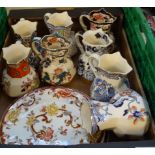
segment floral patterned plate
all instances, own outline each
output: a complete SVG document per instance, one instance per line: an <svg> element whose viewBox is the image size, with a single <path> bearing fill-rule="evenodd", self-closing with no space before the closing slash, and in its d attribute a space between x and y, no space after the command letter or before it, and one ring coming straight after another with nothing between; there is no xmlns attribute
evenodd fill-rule
<svg viewBox="0 0 155 155"><path fill-rule="evenodd" d="M59 87L58 88L48 87L37 89L36 90L25 95L19 99L10 107L6 113L3 118L2 123L0 130L0 139L2 144L30 145L72 145L86 143L90 143L89 139L89 135L86 129L83 128L83 121L81 115L81 106L86 104L87 106L89 103L89 98L81 93L77 91L71 89Z"/></svg>

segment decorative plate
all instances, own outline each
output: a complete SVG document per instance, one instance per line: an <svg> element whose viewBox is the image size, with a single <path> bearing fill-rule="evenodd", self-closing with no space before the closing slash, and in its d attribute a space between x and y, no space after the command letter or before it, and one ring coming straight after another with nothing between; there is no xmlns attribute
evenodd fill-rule
<svg viewBox="0 0 155 155"><path fill-rule="evenodd" d="M10 107L6 113L3 118L2 123L0 130L0 139L2 144L30 145L72 145L86 143L90 143L89 139L89 135L87 131L83 127L83 121L81 117L81 106L85 104L89 104L89 98L83 94L77 91L71 89L65 88L60 88L46 87L44 88L36 89L36 90L25 95L19 99Z"/></svg>

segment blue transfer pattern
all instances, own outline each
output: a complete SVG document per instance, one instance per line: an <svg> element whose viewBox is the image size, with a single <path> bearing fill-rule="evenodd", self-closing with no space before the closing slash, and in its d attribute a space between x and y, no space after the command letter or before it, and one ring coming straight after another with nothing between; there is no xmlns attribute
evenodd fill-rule
<svg viewBox="0 0 155 155"><path fill-rule="evenodd" d="M82 58L79 58L78 63L78 70L77 71L79 75L90 81L93 81L95 77L95 76L91 68L90 67L89 63L85 61L84 62Z"/></svg>
<svg viewBox="0 0 155 155"><path fill-rule="evenodd" d="M108 102L109 102L111 98L115 95L115 90L112 85L108 83L104 80L97 78L96 77L92 84L91 89L91 95L92 99L99 101Z"/></svg>
<svg viewBox="0 0 155 155"><path fill-rule="evenodd" d="M109 108L108 109L109 103L105 102L95 101L96 100L91 100L91 109L93 118L91 119L93 120L92 123L93 121L92 128L94 134L97 130L98 132L97 123L99 122L103 122L107 120L109 116L113 115L112 114L108 112Z"/></svg>

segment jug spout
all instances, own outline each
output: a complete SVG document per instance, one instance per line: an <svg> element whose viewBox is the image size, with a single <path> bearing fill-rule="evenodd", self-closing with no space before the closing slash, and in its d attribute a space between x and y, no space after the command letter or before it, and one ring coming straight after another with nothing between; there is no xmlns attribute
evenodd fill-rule
<svg viewBox="0 0 155 155"><path fill-rule="evenodd" d="M98 122L97 124L100 130L103 131L101 130L114 129L117 125L117 123L118 119L116 118L110 118L104 122Z"/></svg>
<svg viewBox="0 0 155 155"><path fill-rule="evenodd" d="M94 54L89 57L89 63L96 77L100 78L100 79L104 80L109 83L115 88L117 88L121 85L123 77L125 76L132 71L132 67L128 64L127 60L121 56L120 52L115 52L117 53L109 54L105 54L101 56Z"/></svg>
<svg viewBox="0 0 155 155"><path fill-rule="evenodd" d="M121 56L120 52L116 52L112 54L106 54L102 56L99 62L99 63L98 67L104 70L109 73L122 75L126 75L130 72L132 71L132 67L128 64L127 60Z"/></svg>

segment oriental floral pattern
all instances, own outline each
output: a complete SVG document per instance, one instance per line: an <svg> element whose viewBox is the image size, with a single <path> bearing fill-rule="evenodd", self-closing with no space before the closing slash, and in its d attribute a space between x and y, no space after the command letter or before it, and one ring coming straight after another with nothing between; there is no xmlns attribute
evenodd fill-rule
<svg viewBox="0 0 155 155"><path fill-rule="evenodd" d="M3 119L0 133L1 133L0 138L2 144L30 145L71 145L83 143L89 143L89 138L88 134L85 129L82 128L82 121L80 117L80 110L82 104L89 104L89 99L82 94L71 89L63 88L43 88L35 90L31 93L25 95L21 98L14 104L10 107Z"/></svg>
<svg viewBox="0 0 155 155"><path fill-rule="evenodd" d="M91 107L94 119L97 125L98 122L104 122L108 120L110 118L125 118L128 123L128 121L131 122L135 126L139 124L141 122L146 122L149 117L149 112L147 108L146 106L145 108L145 101L139 94L134 91L130 89L126 89L128 90L125 90L116 94L110 101L111 102L104 102L92 100L91 103Z"/></svg>

